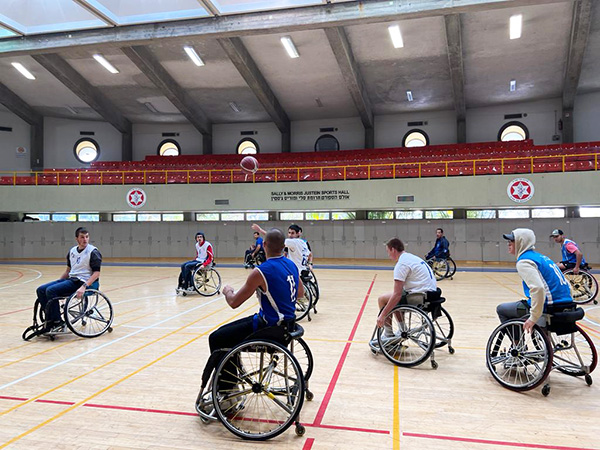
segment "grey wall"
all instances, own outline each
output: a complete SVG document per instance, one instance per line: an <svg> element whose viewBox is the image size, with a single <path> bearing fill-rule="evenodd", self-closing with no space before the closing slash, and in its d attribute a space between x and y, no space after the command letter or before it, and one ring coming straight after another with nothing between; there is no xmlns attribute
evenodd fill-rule
<svg viewBox="0 0 600 450"><path fill-rule="evenodd" d="M202 154L202 136L200 132L191 125L187 124L133 124L133 131L134 138L133 143L133 160L142 160L148 155L157 155L158 146L166 139L173 139L177 141L181 148L181 153L185 155ZM177 133L178 135L174 137L163 137L161 133Z"/></svg>
<svg viewBox="0 0 600 450"><path fill-rule="evenodd" d="M600 139L600 133L599 129L600 119L600 92L596 92L577 96L575 101L574 110L574 138L575 142L579 142L596 141Z"/></svg>
<svg viewBox="0 0 600 450"><path fill-rule="evenodd" d="M418 128L426 132L430 140L430 145L448 144L457 142L457 135L456 116L454 111L432 111L428 112L417 112L408 114L376 116L375 121L375 127L376 133L375 146L380 148L389 147L397 147L402 146L402 141L405 134L411 129ZM413 122L418 121L427 122L427 125L416 127L413 126L409 127L407 122Z"/></svg>
<svg viewBox="0 0 600 450"><path fill-rule="evenodd" d="M24 121L15 115L7 111L0 111L0 126L13 128L12 132L0 131L0 170L19 171L30 171L30 126ZM17 157L16 151L17 147L24 147L29 151L25 157Z"/></svg>
<svg viewBox="0 0 600 450"><path fill-rule="evenodd" d="M261 153L276 153L281 151L281 134L275 124L270 122L262 123L213 124L213 154L236 154L239 142L246 137L256 140L259 145L259 149ZM255 131L256 135L246 136L242 136L240 131Z"/></svg>
<svg viewBox="0 0 600 450"><path fill-rule="evenodd" d="M291 135L291 147L293 152L307 152L314 151L315 142L322 134L330 134L337 138L341 150L345 150L360 149L364 148L365 139L364 127L359 117L353 118L329 119L298 121L292 122ZM338 131L330 132L320 132L320 128L336 128Z"/></svg>
<svg viewBox="0 0 600 450"><path fill-rule="evenodd" d="M528 227L534 230L539 240L535 248L555 260L560 260L560 248L546 237L553 228L559 227L575 239L583 250L587 260L594 263L600 261L600 219L571 219L499 220L440 220L436 221L416 220L312 222L301 222L305 236L310 242L317 262L321 258L387 259L384 242L395 235L405 241L409 252L422 256L431 249L435 240L435 229L441 226L450 242L451 255L455 260L486 261L514 261L514 257L507 254L506 244L500 235L518 227ZM98 247L105 258L149 258L149 263L154 258L169 257L187 259L193 257L193 236L199 228L206 233L207 240L214 245L217 259L228 257L240 257L253 241L249 222L209 223L194 222L174 223L123 223L101 222L84 225L89 229L92 243ZM73 233L79 223L0 223L0 258L62 258L75 243ZM264 227L274 226L284 229L290 224L282 222L260 223Z"/></svg>

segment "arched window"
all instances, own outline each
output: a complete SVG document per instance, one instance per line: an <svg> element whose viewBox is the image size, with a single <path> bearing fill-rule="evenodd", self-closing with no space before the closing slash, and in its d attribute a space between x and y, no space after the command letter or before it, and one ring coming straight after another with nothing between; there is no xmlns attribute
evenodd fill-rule
<svg viewBox="0 0 600 450"><path fill-rule="evenodd" d="M255 140L248 138L244 138L238 143L237 150L237 154L251 155L259 153L259 148L258 144Z"/></svg>
<svg viewBox="0 0 600 450"><path fill-rule="evenodd" d="M161 156L177 156L181 154L181 150L179 145L174 139L168 139L163 141L158 145L157 154Z"/></svg>
<svg viewBox="0 0 600 450"><path fill-rule="evenodd" d="M527 140L529 137L529 133L527 127L522 123L517 121L513 121L507 123L503 125L499 131L498 136L498 140L503 142L512 141L518 141Z"/></svg>
<svg viewBox="0 0 600 450"><path fill-rule="evenodd" d="M87 164L96 161L99 157L100 153L100 149L98 143L92 139L88 138L84 138L77 141L74 146L74 154L77 160L82 163Z"/></svg>
<svg viewBox="0 0 600 450"><path fill-rule="evenodd" d="M429 140L428 135L423 131L418 129L414 129L409 131L404 135L402 143L402 147L423 147L429 145Z"/></svg>
<svg viewBox="0 0 600 450"><path fill-rule="evenodd" d="M334 136L329 134L326 134L321 136L316 140L315 145L315 152L326 151L337 151L340 149L339 142Z"/></svg>

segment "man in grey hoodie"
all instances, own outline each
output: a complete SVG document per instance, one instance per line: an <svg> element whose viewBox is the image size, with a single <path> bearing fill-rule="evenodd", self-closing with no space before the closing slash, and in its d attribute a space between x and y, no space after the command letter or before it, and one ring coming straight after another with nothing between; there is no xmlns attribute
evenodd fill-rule
<svg viewBox="0 0 600 450"><path fill-rule="evenodd" d="M520 318L529 314L529 318L525 322L523 327L525 331L530 332L535 324L540 320L546 305L557 304L567 304L573 302L569 284L556 264L547 257L533 250L536 240L534 232L530 229L520 228L502 236L508 241L508 252L516 256L517 260L516 269L523 282L524 293L527 299L516 302L501 303L497 308L497 313L502 323L515 318Z"/></svg>

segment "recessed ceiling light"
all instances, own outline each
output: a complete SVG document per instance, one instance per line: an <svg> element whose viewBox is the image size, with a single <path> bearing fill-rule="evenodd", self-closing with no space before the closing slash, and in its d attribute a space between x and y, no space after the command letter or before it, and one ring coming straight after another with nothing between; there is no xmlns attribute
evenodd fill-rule
<svg viewBox="0 0 600 450"><path fill-rule="evenodd" d="M99 54L94 54L93 57L96 61L100 63L104 68L110 72L110 73L115 74L119 73L119 71L109 62L101 55Z"/></svg>
<svg viewBox="0 0 600 450"><path fill-rule="evenodd" d="M235 102L230 102L229 105L232 110L237 113L241 112L241 111L238 106Z"/></svg>
<svg viewBox="0 0 600 450"><path fill-rule="evenodd" d="M25 77L30 80L35 80L35 78L22 64L17 62L12 62L12 66L16 69Z"/></svg>
<svg viewBox="0 0 600 450"><path fill-rule="evenodd" d="M183 47L189 58L193 61L195 65L200 66L204 66L205 64L194 48L190 46L185 46Z"/></svg>
<svg viewBox="0 0 600 450"><path fill-rule="evenodd" d="M520 14L518 15L514 15L510 17L510 39L517 39L521 37L522 29L522 15Z"/></svg>
<svg viewBox="0 0 600 450"><path fill-rule="evenodd" d="M393 44L395 48L401 48L404 46L402 37L399 25L393 25L388 27L388 30Z"/></svg>
<svg viewBox="0 0 600 450"><path fill-rule="evenodd" d="M280 39L284 47L288 54L291 58L297 58L300 56L290 36L285 36Z"/></svg>
<svg viewBox="0 0 600 450"><path fill-rule="evenodd" d="M510 91L512 92L516 91L516 80L511 80L510 83Z"/></svg>
<svg viewBox="0 0 600 450"><path fill-rule="evenodd" d="M144 105L148 110L155 114L159 113L159 112L151 102L145 102Z"/></svg>
<svg viewBox="0 0 600 450"><path fill-rule="evenodd" d="M413 101L413 96L412 91L408 90L406 92L408 101L411 102Z"/></svg>

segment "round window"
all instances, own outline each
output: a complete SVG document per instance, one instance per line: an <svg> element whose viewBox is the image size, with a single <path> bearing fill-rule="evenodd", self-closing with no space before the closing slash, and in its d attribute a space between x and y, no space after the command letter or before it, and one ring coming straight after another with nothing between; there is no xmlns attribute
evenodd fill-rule
<svg viewBox="0 0 600 450"><path fill-rule="evenodd" d="M414 129L406 133L403 139L403 147L423 147L429 145L429 139L426 133L422 130Z"/></svg>
<svg viewBox="0 0 600 450"><path fill-rule="evenodd" d="M500 141L506 142L511 141L520 141L528 139L529 135L528 131L524 124L517 122L509 122L502 127L499 132L498 139Z"/></svg>
<svg viewBox="0 0 600 450"><path fill-rule="evenodd" d="M95 161L99 158L100 150L98 144L93 140L88 138L84 138L77 141L74 147L74 153L76 158L79 162L87 164Z"/></svg>
<svg viewBox="0 0 600 450"><path fill-rule="evenodd" d="M319 152L320 151L338 151L340 148L339 141L333 136L329 134L326 134L319 137L315 143L315 151Z"/></svg>
<svg viewBox="0 0 600 450"><path fill-rule="evenodd" d="M163 156L178 156L181 152L179 144L174 140L169 139L164 141L159 144L158 151L158 155Z"/></svg>
<svg viewBox="0 0 600 450"><path fill-rule="evenodd" d="M259 148L257 142L252 139L246 138L239 142L237 149L237 153L247 155L257 154L259 152Z"/></svg>

